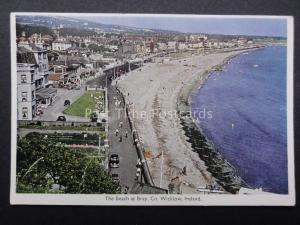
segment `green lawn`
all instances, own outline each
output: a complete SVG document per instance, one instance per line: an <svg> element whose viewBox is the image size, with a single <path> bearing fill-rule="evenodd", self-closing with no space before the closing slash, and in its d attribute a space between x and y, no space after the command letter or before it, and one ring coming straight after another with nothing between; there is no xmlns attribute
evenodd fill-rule
<svg viewBox="0 0 300 225"><path fill-rule="evenodd" d="M88 116L93 112L95 111L95 107L96 103L95 97L99 99L101 96L104 97L104 92L98 91L87 91L78 99L65 110L64 109L64 114L75 116L79 116L83 117ZM102 100L103 104L102 103L102 108L100 105L100 111L103 112L105 107L104 104L105 100Z"/></svg>

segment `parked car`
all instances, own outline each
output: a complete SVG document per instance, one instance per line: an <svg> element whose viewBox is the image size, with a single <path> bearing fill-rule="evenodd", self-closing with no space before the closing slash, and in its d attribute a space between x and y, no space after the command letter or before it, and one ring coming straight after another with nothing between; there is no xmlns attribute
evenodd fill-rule
<svg viewBox="0 0 300 225"><path fill-rule="evenodd" d="M66 121L66 117L64 116L58 116L57 121Z"/></svg>
<svg viewBox="0 0 300 225"><path fill-rule="evenodd" d="M119 183L120 181L119 174L114 173L111 175L112 177L113 182Z"/></svg>
<svg viewBox="0 0 300 225"><path fill-rule="evenodd" d="M69 106L70 104L70 100L65 100L64 102L64 106Z"/></svg>
<svg viewBox="0 0 300 225"><path fill-rule="evenodd" d="M111 154L109 161L109 164L110 168L118 168L119 166L119 156L116 154Z"/></svg>

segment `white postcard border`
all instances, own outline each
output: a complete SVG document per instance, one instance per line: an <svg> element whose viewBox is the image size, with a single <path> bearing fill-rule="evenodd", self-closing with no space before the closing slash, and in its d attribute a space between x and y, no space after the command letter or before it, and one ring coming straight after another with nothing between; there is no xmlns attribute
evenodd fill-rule
<svg viewBox="0 0 300 225"><path fill-rule="evenodd" d="M11 172L10 195L10 203L14 205L82 205L154 205L165 206L163 205L176 206L180 205L187 206L191 205L208 206L295 206L295 201L294 142L293 107L293 93L294 89L293 82L294 26L294 18L290 16L239 15L189 15L185 14L181 15L171 14L152 14L102 13L65 13L13 12L10 16L11 60ZM22 194L16 193L16 158L17 116L17 89L16 66L16 16L23 16L21 15L68 16L99 16L152 17L167 17L190 18L243 18L278 19L286 19L287 23L287 118L287 134L288 142L287 146L288 156L288 185L289 194L285 195L273 194L243 195L211 195L195 194L189 195L185 194L181 195L154 195L144 194L138 195L130 194L126 195L90 194Z"/></svg>

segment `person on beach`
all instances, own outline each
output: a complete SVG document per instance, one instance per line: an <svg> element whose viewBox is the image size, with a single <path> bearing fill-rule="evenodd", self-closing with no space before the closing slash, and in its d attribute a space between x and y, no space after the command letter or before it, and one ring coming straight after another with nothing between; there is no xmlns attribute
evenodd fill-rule
<svg viewBox="0 0 300 225"><path fill-rule="evenodd" d="M186 166L184 166L182 172L183 175L187 175Z"/></svg>

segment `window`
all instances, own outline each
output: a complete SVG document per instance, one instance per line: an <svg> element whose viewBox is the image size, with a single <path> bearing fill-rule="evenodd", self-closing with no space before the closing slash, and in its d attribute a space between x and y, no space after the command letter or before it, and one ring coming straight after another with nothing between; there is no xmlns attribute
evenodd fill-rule
<svg viewBox="0 0 300 225"><path fill-rule="evenodd" d="M34 81L34 74L31 74L31 83L35 82Z"/></svg>
<svg viewBox="0 0 300 225"><path fill-rule="evenodd" d="M21 75L21 83L26 83L27 82L26 75Z"/></svg>
<svg viewBox="0 0 300 225"><path fill-rule="evenodd" d="M38 53L38 59L40 62L42 58L41 53Z"/></svg>
<svg viewBox="0 0 300 225"><path fill-rule="evenodd" d="M46 60L46 56L47 56L45 52L43 55L44 60L45 58Z"/></svg>
<svg viewBox="0 0 300 225"><path fill-rule="evenodd" d="M22 98L22 102L27 101L27 92L22 92L21 96Z"/></svg>
<svg viewBox="0 0 300 225"><path fill-rule="evenodd" d="M39 72L40 72L44 71L42 69L42 64L40 64L39 66L39 70L38 68Z"/></svg>
<svg viewBox="0 0 300 225"><path fill-rule="evenodd" d="M32 102L35 98L35 94L33 90L32 93Z"/></svg>
<svg viewBox="0 0 300 225"><path fill-rule="evenodd" d="M27 119L28 117L28 108L26 107L22 107L22 117L23 119Z"/></svg>

